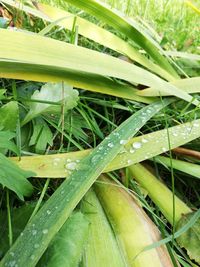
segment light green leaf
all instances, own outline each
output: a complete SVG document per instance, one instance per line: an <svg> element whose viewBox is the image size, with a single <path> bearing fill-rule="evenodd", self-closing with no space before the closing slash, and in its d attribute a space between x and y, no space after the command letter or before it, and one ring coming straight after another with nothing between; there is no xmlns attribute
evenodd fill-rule
<svg viewBox="0 0 200 267"><path fill-rule="evenodd" d="M194 120L194 121L182 124L172 127L151 133L133 138L126 144L123 151L115 157L115 159L105 168L104 172L107 172L125 167L145 160L150 159L169 150L168 137L168 133L169 131L171 149L172 149L187 143L199 137L200 135L200 120ZM73 162L79 161L85 157L89 154L91 150L85 150L81 151L52 155L39 156L35 156L31 157L32 164L30 165L30 157L22 157L21 161L17 163L17 164L25 169L34 171L38 177L49 177L54 178L61 177L65 177L69 175L66 171L65 166L67 164L67 160ZM17 161L13 157L12 160Z"/></svg>
<svg viewBox="0 0 200 267"><path fill-rule="evenodd" d="M0 129L5 130L15 131L16 129L17 123L19 116L19 114L18 105L16 101L10 101L10 102L4 105L0 108Z"/></svg>
<svg viewBox="0 0 200 267"><path fill-rule="evenodd" d="M190 93L199 93L200 91L200 77L192 77L194 78L190 78L179 80L173 81L172 84L176 86L180 89L181 89L185 92ZM151 87L153 88L149 88L142 90L138 91L137 94L143 96L168 96L172 94L169 92L160 90L157 86L157 88Z"/></svg>
<svg viewBox="0 0 200 267"><path fill-rule="evenodd" d="M154 158L151 160L157 161L155 162L165 165L163 166L171 167L171 160L172 162L173 169L175 169L188 174L195 177L200 179L200 166L198 164L194 164L189 162L184 161L175 159L171 159L166 157L160 156L158 156Z"/></svg>
<svg viewBox="0 0 200 267"><path fill-rule="evenodd" d="M116 156L120 152L124 145L125 140L129 139L154 115L161 109L164 108L162 101L143 108L134 114L124 122L95 148L88 156L81 160L81 161L77 167L75 164L67 163L66 167L66 171L71 174L68 180L67 178L42 207L27 225L23 232L1 261L0 266L4 266L9 262L13 260L11 254L15 254L16 265L20 263L20 267L27 267L27 262L29 262L29 267L34 267L55 235L60 229L78 203L106 167ZM36 243L41 245L36 248L31 245ZM165 105L169 104L170 101L166 100ZM37 235L32 234L37 230ZM141 117L144 112L143 119L141 121Z"/></svg>
<svg viewBox="0 0 200 267"><path fill-rule="evenodd" d="M172 267L173 265L169 255L166 249L166 247L162 246L148 251L142 252L145 247L155 242L160 240L160 235L159 231L152 221L145 213L141 207L133 197L125 190L118 184L110 180L106 176L101 175L99 182L95 183L95 189L102 205L107 215L118 240L122 250L126 256L128 260L128 266L133 267L149 267L153 258L153 266L158 267L165 266Z"/></svg>
<svg viewBox="0 0 200 267"><path fill-rule="evenodd" d="M124 267L128 265L125 262L125 256L119 247L116 238L110 225L108 221L101 205L93 190L90 190L83 199L82 202L81 209L87 217L90 223L89 236L87 244L85 248L85 254L84 252L83 262L84 266L89 267L98 267L107 266Z"/></svg>
<svg viewBox="0 0 200 267"><path fill-rule="evenodd" d="M77 267L81 259L84 250L84 246L87 241L89 230L89 223L86 217L80 212L73 213L62 227L50 244L48 248L37 265L37 267Z"/></svg>
<svg viewBox="0 0 200 267"><path fill-rule="evenodd" d="M173 95L198 105L200 103L191 96L173 85L166 82L155 75L143 69L114 57L103 54L92 50L58 41L37 35L0 29L2 40L0 43L0 71L2 77L7 78L25 79L39 81L66 81L73 86L76 87L94 91L100 91L108 94L109 85L111 84L111 90L115 89L112 80L108 79L107 76L114 77L135 84L142 84L151 87L159 87L161 91L168 92ZM118 87L117 85L115 90L119 90L122 96L120 83ZM11 38L15 44L15 50L10 42ZM134 92L130 93L127 93L132 95ZM128 90L131 90L130 85ZM107 79L108 83L104 80Z"/></svg>
<svg viewBox="0 0 200 267"><path fill-rule="evenodd" d="M15 192L21 200L23 200L23 196L30 196L33 190L33 188L31 184L27 179L27 178L32 176L35 174L29 171L25 171L19 168L16 164L11 161L6 157L4 155L0 154L0 182L2 185Z"/></svg>
<svg viewBox="0 0 200 267"><path fill-rule="evenodd" d="M190 258L194 260L198 263L200 264L200 240L200 218L198 218L198 219L191 228L190 228L180 236L177 238L177 242L181 245L180 246L185 248ZM176 228L178 230L182 227L191 219L194 214L192 213L188 213L190 214L183 215Z"/></svg>
<svg viewBox="0 0 200 267"><path fill-rule="evenodd" d="M171 74L175 77L178 78L177 74L165 57L160 54L159 50L163 50L159 46L144 30L133 18L128 18L123 14L100 1L96 0L87 0L87 2L83 0L66 0L71 4L76 6L81 9L85 10L87 12L91 15L93 15L97 18L105 22L124 35L124 36L129 38L143 48L158 64L160 66Z"/></svg>
<svg viewBox="0 0 200 267"><path fill-rule="evenodd" d="M155 64L150 60L139 52L131 45L117 36L106 30L78 16L60 9L47 5L40 3L34 4L38 10L33 9L25 5L19 5L15 2L11 0L3 0L3 2L23 11L43 19L44 20L49 21L53 23L65 28L71 31L73 27L74 20L76 17L76 26L78 26L78 33L83 36L111 49L123 54L128 57L144 66L148 69L156 73L162 77L169 81L174 79L173 75L163 69L158 65ZM63 20L58 23L59 19ZM63 18L67 18L64 21Z"/></svg>
<svg viewBox="0 0 200 267"><path fill-rule="evenodd" d="M78 91L73 89L72 87L65 84L59 83L47 83L41 87L40 91L35 91L30 99L35 101L33 102L28 102L29 104L30 109L23 122L22 123L23 125L39 115L46 113L60 113L61 111L61 106L62 104L64 108L64 112L68 112L66 111L73 108L77 105L78 97ZM45 103L41 103L38 101L46 101L53 102L56 104L54 106L53 104Z"/></svg>

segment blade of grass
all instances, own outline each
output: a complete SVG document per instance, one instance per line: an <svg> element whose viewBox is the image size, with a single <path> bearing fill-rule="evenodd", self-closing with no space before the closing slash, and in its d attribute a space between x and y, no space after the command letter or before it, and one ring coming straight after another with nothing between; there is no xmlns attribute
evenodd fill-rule
<svg viewBox="0 0 200 267"><path fill-rule="evenodd" d="M123 14L118 11L113 9L109 6L99 1L95 0L87 0L87 3L83 0L66 0L71 4L76 6L81 9L85 10L87 12L91 15L93 15L97 18L105 22L109 25L116 29L120 32L143 48L158 64L160 66L167 71L176 78L178 78L178 75L166 59L166 58L162 56L159 52L159 46L147 33L143 31L141 26L137 24L138 23L132 19L134 18L128 19Z"/></svg>
<svg viewBox="0 0 200 267"><path fill-rule="evenodd" d="M200 166L198 164L194 164L189 162L184 161L175 159L172 159L173 164L173 168L182 172L189 174L189 175L200 179ZM165 166L170 167L170 162L169 158L162 156L158 156L152 159L153 160L158 163L163 164Z"/></svg>
<svg viewBox="0 0 200 267"><path fill-rule="evenodd" d="M168 140L167 135L167 130L166 129L158 131L152 133L136 137L130 140L125 146L123 153L118 154L114 160L105 168L104 172L107 172L118 169L123 168L132 164L140 162L144 160L152 158L164 152L168 151L169 147L166 145ZM78 163L81 159L85 157L89 154L91 150L82 150L84 151L73 152L53 155L37 156L31 156L31 166L30 163L30 157L28 156L22 157L20 161L15 157L10 159L15 161L18 165L20 167L26 170L30 170L36 173L37 177L44 177L59 178L65 177L69 175L66 171L66 165L68 161ZM171 149L180 146L189 142L199 137L200 135L200 120L194 120L194 121L176 126L168 128L170 137L171 145ZM139 146L141 148L136 148Z"/></svg>
<svg viewBox="0 0 200 267"><path fill-rule="evenodd" d="M78 203L105 168L120 151L124 145L124 141L129 139L154 115L163 107L163 101L143 108L134 114L124 122L98 145L88 156L81 160L79 166L73 168L74 170L71 174L69 179L65 180L38 212L27 225L22 233L1 261L0 266L2 267L14 262L22 267L27 267L27 262L29 262L29 267L34 267L46 249L52 239L62 226ZM141 117L142 113L145 113L144 120L141 122ZM71 171L72 164L66 168ZM39 244L39 247L35 248L34 244ZM170 102L166 100L164 103L166 105ZM150 106L150 112L146 112L148 111ZM112 147L108 144L112 143ZM15 255L15 259L13 259L13 255Z"/></svg>
<svg viewBox="0 0 200 267"><path fill-rule="evenodd" d="M159 87L161 91L167 92L194 104L197 105L200 103L188 94L173 85L166 82L155 75L143 69L114 57L103 54L92 50L58 41L48 38L39 36L35 34L30 34L0 29L2 40L0 44L0 67L1 77L6 78L13 78L42 81L51 81L56 79L58 81L66 81L73 86L89 90L89 88L85 88L81 82L82 78L90 89L93 85L90 80L90 76L97 75L114 77L120 79L133 83L137 83L153 87ZM12 43L16 43L14 49ZM10 42L11 38L13 42Z"/></svg>
<svg viewBox="0 0 200 267"><path fill-rule="evenodd" d="M174 219L173 217L174 212L173 211L173 195L170 189L160 181L146 168L141 164L137 164L129 166L129 169L135 180L140 183L141 186L147 190L149 196L159 208L164 215L170 223L171 224L173 224L173 218L174 220L175 226L177 225L183 214L186 214L191 212L192 210L181 200L177 197L175 195L175 217Z"/></svg>
<svg viewBox="0 0 200 267"><path fill-rule="evenodd" d="M76 19L76 24L78 27L79 34L96 42L113 50L123 54L150 70L169 81L174 80L174 77L166 71L151 61L140 53L132 46L115 35L104 29L78 16L60 9L41 3L36 4L37 11L25 5L18 5L17 3L10 0L1 1L23 11L33 15L42 19L46 21L53 22L49 25L58 25L63 27L71 31L75 17ZM61 21L63 22L57 21L65 17L68 21Z"/></svg>
<svg viewBox="0 0 200 267"><path fill-rule="evenodd" d="M173 81L172 84L176 86L185 92L190 93L199 93L200 91L200 77L192 77L194 78L190 78L179 80ZM137 92L136 94L142 96L169 96L170 94L169 92L165 92L161 90L160 91L158 87L156 88L152 87L152 88L143 89L143 90Z"/></svg>

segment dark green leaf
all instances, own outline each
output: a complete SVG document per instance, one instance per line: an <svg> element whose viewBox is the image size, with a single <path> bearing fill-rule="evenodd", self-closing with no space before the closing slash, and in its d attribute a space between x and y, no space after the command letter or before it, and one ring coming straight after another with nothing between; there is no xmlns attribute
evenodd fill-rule
<svg viewBox="0 0 200 267"><path fill-rule="evenodd" d="M35 145L35 152L38 153L42 153L45 151L47 144L52 145L52 140L53 136L46 122L42 119L39 118L35 120L34 124L34 128L33 133L31 137L29 145L31 146Z"/></svg>
<svg viewBox="0 0 200 267"><path fill-rule="evenodd" d="M15 192L21 200L23 200L23 196L28 196L32 193L33 189L32 185L31 184L26 178L30 177L35 174L34 173L20 169L16 164L11 161L6 157L4 155L0 154L0 183L4 186Z"/></svg>
<svg viewBox="0 0 200 267"><path fill-rule="evenodd" d="M89 232L89 223L84 215L80 212L75 212L77 213L72 214L57 234L53 240L45 253L36 267L77 267L79 262L80 262L84 247L85 242L87 241L87 237Z"/></svg>
<svg viewBox="0 0 200 267"><path fill-rule="evenodd" d="M4 154L8 151L6 150L10 150L17 154L19 154L19 151L17 147L11 140L11 139L15 137L15 134L9 131L0 131L0 153Z"/></svg>
<svg viewBox="0 0 200 267"><path fill-rule="evenodd" d="M19 116L19 112L17 102L13 101L10 102L0 108L0 129L14 131L16 130L17 122Z"/></svg>

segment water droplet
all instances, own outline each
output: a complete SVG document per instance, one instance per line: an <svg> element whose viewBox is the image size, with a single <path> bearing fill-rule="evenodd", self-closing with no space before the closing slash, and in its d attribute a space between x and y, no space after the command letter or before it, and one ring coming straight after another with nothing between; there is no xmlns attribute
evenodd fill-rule
<svg viewBox="0 0 200 267"><path fill-rule="evenodd" d="M95 163L99 161L101 156L101 155L96 154L98 155L93 156L91 160L92 163Z"/></svg>
<svg viewBox="0 0 200 267"><path fill-rule="evenodd" d="M65 192L63 189L61 192L61 194L62 196Z"/></svg>
<svg viewBox="0 0 200 267"><path fill-rule="evenodd" d="M42 232L43 234L47 234L48 233L48 229L44 229Z"/></svg>
<svg viewBox="0 0 200 267"><path fill-rule="evenodd" d="M81 161L78 159L75 161L78 163Z"/></svg>
<svg viewBox="0 0 200 267"><path fill-rule="evenodd" d="M162 147L162 151L164 152L168 150L164 147Z"/></svg>
<svg viewBox="0 0 200 267"><path fill-rule="evenodd" d="M33 260L34 260L35 256L36 255L31 255L30 259Z"/></svg>
<svg viewBox="0 0 200 267"><path fill-rule="evenodd" d="M130 149L130 153L134 153L135 151L135 149L131 148Z"/></svg>
<svg viewBox="0 0 200 267"><path fill-rule="evenodd" d="M142 137L142 141L141 139L142 143L147 143L149 141L147 139L143 138Z"/></svg>
<svg viewBox="0 0 200 267"><path fill-rule="evenodd" d="M35 244L34 247L34 248L38 248L39 246L39 244Z"/></svg>
<svg viewBox="0 0 200 267"><path fill-rule="evenodd" d="M127 140L122 140L124 139L120 140L120 144L123 145L125 145L127 142Z"/></svg>
<svg viewBox="0 0 200 267"><path fill-rule="evenodd" d="M67 159L66 162L68 163L72 161L71 159Z"/></svg>
<svg viewBox="0 0 200 267"><path fill-rule="evenodd" d="M71 162L69 163L68 163L64 166L69 170L75 170L77 165L77 163L75 162Z"/></svg>
<svg viewBox="0 0 200 267"><path fill-rule="evenodd" d="M132 164L132 160L128 160L127 162L128 164Z"/></svg>
<svg viewBox="0 0 200 267"><path fill-rule="evenodd" d="M9 267L14 267L16 265L16 261L14 259L12 262L11 260L8 264Z"/></svg>
<svg viewBox="0 0 200 267"><path fill-rule="evenodd" d="M50 215L51 213L51 211L49 210L47 210L47 214Z"/></svg>
<svg viewBox="0 0 200 267"><path fill-rule="evenodd" d="M137 149L141 148L142 144L140 142L136 142L132 144L132 147L136 149Z"/></svg>
<svg viewBox="0 0 200 267"><path fill-rule="evenodd" d="M37 234L37 230L32 230L32 235L36 235Z"/></svg>
<svg viewBox="0 0 200 267"><path fill-rule="evenodd" d="M14 252L11 252L9 253L13 258L15 254L14 253Z"/></svg>
<svg viewBox="0 0 200 267"><path fill-rule="evenodd" d="M113 143L108 143L108 147L112 148L114 146Z"/></svg>

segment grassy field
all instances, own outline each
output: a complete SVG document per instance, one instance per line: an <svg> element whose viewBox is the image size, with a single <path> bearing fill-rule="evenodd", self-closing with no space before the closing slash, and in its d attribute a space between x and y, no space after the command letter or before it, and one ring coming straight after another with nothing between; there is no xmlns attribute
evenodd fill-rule
<svg viewBox="0 0 200 267"><path fill-rule="evenodd" d="M70 12L70 14L26 1L14 8L12 3L0 1L1 28L0 63L0 226L0 267L80 267L129 266L138 267L199 266L200 228L200 189L199 185L200 133L199 89L200 59L200 13L185 2L177 0L139 0L131 1L109 0L110 8L105 9L95 1L46 1L42 3ZM200 6L198 1L191 1L199 10ZM114 8L125 15L113 13Z"/></svg>

